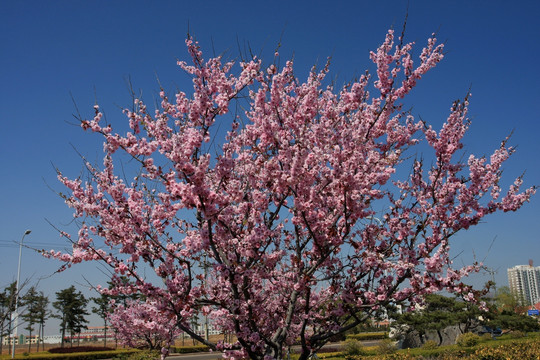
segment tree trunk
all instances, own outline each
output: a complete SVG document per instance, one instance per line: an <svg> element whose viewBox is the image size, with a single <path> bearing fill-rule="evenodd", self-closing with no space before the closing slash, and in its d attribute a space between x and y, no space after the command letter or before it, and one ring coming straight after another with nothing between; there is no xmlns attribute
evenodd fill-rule
<svg viewBox="0 0 540 360"><path fill-rule="evenodd" d="M41 329L42 325L43 324L39 323L37 336L36 347L36 352L39 352L39 345L41 337Z"/></svg>
<svg viewBox="0 0 540 360"><path fill-rule="evenodd" d="M10 313L10 315L8 325L8 330L7 335L8 333L8 339L10 339L10 341L8 341L8 354L10 354L13 356L11 352L12 346L10 345L12 345L11 341L14 341L14 336L12 340L11 336L13 336L11 326L12 328L12 321L11 316L12 318L12 313Z"/></svg>
<svg viewBox="0 0 540 360"><path fill-rule="evenodd" d="M440 330L437 330L437 334L439 338L439 344L438 344L440 347L443 341L443 338Z"/></svg>
<svg viewBox="0 0 540 360"><path fill-rule="evenodd" d="M31 351L31 344L32 334L32 330L30 327L29 331L28 352L29 354Z"/></svg>
<svg viewBox="0 0 540 360"><path fill-rule="evenodd" d="M41 325L41 337L42 347L42 351L44 351L44 322L42 322Z"/></svg>
<svg viewBox="0 0 540 360"><path fill-rule="evenodd" d="M63 349L64 345L65 331L65 327L62 327L61 332L61 346Z"/></svg>

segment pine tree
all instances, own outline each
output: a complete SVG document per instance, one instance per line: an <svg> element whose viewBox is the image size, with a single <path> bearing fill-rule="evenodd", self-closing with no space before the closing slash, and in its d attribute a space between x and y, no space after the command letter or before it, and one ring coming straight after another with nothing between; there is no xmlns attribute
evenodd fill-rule
<svg viewBox="0 0 540 360"><path fill-rule="evenodd" d="M92 298L90 299L98 306L92 308L92 312L98 315L103 319L104 323L104 346L107 347L107 334L108 318L110 311L110 307L109 303L111 298L110 296L105 294L101 294L101 296Z"/></svg>
<svg viewBox="0 0 540 360"><path fill-rule="evenodd" d="M26 325L25 330L28 331L29 339L32 339L32 334L34 330L34 326L38 321L37 311L38 309L39 295L35 288L32 286L28 291L22 298L22 302L26 307L26 311L20 317L25 321ZM29 341L28 348L28 352L32 351L31 350L31 341Z"/></svg>
<svg viewBox="0 0 540 360"><path fill-rule="evenodd" d="M42 348L44 351L44 341L43 343L44 333L45 321L49 318L50 312L48 309L49 300L47 296L43 295L45 294L41 290L38 296L36 310L36 314L37 324L39 324L38 332L39 338L42 344ZM37 343L37 349L39 352L39 340Z"/></svg>
<svg viewBox="0 0 540 360"><path fill-rule="evenodd" d="M56 292L57 301L53 302L53 307L58 310L59 315L54 316L61 320L60 327L62 338L61 343L61 347L64 347L64 342L66 330L70 331L70 341L72 345L73 334L80 334L81 330L85 328L88 322L85 318L85 316L90 314L86 311L86 308L88 301L81 292L76 292L74 285L66 289Z"/></svg>
<svg viewBox="0 0 540 360"><path fill-rule="evenodd" d="M4 289L2 293L0 293L0 355L2 352L3 337L7 336L9 337L12 331L12 324L13 312L15 311L16 291L16 284L17 283L13 282Z"/></svg>
<svg viewBox="0 0 540 360"><path fill-rule="evenodd" d="M467 332L476 326L481 325L477 318L481 312L478 307L474 304L462 301L454 297L448 297L436 294L426 295L424 307L419 309L396 316L396 325L405 325L406 332L416 331L418 334L422 343L424 342L426 333L432 331L437 333L440 346L443 340L442 330L453 325L457 325L462 333ZM486 317L488 314L486 313L482 316Z"/></svg>

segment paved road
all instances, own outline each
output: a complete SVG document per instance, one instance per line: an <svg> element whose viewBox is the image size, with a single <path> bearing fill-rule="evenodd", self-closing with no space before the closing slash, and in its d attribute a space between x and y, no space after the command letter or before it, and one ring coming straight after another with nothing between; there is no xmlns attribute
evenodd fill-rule
<svg viewBox="0 0 540 360"><path fill-rule="evenodd" d="M170 360L175 360L173 359L182 360L211 360L222 359L222 353L215 352L213 353L202 353L180 354L172 354L165 359Z"/></svg>

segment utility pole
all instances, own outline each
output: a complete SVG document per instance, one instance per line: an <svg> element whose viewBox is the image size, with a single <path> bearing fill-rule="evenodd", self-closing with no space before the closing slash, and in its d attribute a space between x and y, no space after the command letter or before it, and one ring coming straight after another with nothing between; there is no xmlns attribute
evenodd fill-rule
<svg viewBox="0 0 540 360"><path fill-rule="evenodd" d="M498 273L498 267L495 271L493 268L488 268L487 266L483 266L484 271L491 275L491 280L493 284L494 294L494 298L498 297L497 296L497 289L494 275Z"/></svg>
<svg viewBox="0 0 540 360"><path fill-rule="evenodd" d="M16 286L15 299L15 312L14 310L15 318L15 324L13 328L13 333L12 356L12 360L15 355L15 342L17 333L18 321L19 316L18 315L18 305L19 291L20 273L21 263L22 249L23 241L25 236L31 233L31 230L26 230L21 239L19 249L18 267L17 276Z"/></svg>

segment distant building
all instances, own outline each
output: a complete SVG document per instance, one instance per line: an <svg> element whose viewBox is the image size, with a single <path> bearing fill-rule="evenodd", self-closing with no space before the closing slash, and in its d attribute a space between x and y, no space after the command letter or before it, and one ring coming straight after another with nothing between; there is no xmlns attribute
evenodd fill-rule
<svg viewBox="0 0 540 360"><path fill-rule="evenodd" d="M21 334L15 338L15 345L26 344L36 344L40 339L38 335L32 335L31 337ZM5 345L12 345L13 343L13 337L11 336L7 336L2 338L2 344Z"/></svg>
<svg viewBox="0 0 540 360"><path fill-rule="evenodd" d="M74 334L72 338L74 342L86 342L105 341L105 327L101 326L95 326L93 327L88 327L87 329L83 329L80 334ZM60 344L62 339L61 334L51 335L44 336L43 341L46 344ZM107 327L107 334L106 332L107 341L114 341L114 332L112 328ZM65 338L65 342L69 342L71 338L70 333L66 333Z"/></svg>
<svg viewBox="0 0 540 360"><path fill-rule="evenodd" d="M43 342L46 344L60 344L62 339L61 335L46 335L45 337L44 335Z"/></svg>
<svg viewBox="0 0 540 360"><path fill-rule="evenodd" d="M211 335L217 335L222 334L222 331L214 326L212 322L208 322L208 334ZM201 336L205 336L206 330L205 324L197 324L195 328L195 333L196 333Z"/></svg>
<svg viewBox="0 0 540 360"><path fill-rule="evenodd" d="M531 260L528 265L519 265L508 269L508 277L510 290L517 295L523 305L532 305L540 302L540 267L534 267Z"/></svg>
<svg viewBox="0 0 540 360"><path fill-rule="evenodd" d="M83 329L80 334L74 335L73 339L79 339L85 341L103 341L105 338L105 326L91 326L86 329ZM106 331L107 341L110 341L114 340L114 333L113 328L107 327L107 333Z"/></svg>

